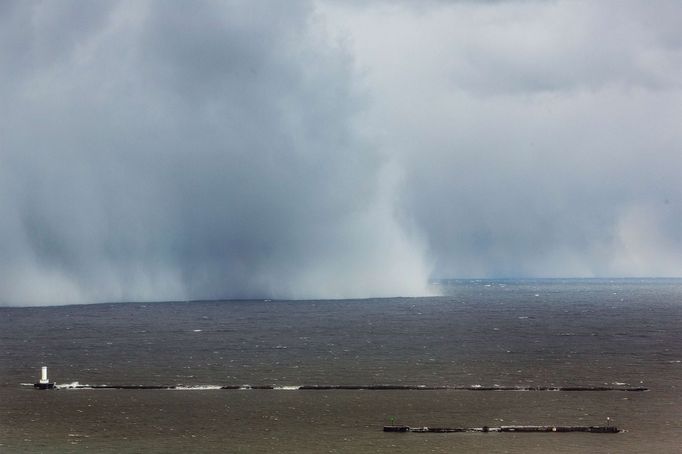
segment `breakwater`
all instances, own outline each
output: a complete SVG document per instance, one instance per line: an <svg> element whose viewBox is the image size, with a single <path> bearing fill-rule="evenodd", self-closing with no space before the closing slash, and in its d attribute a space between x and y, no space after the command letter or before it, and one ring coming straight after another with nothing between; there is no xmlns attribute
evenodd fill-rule
<svg viewBox="0 0 682 454"><path fill-rule="evenodd" d="M467 428L427 427L413 427L402 425L390 425L383 428L384 432L398 432L403 433L407 432L420 433L442 433L483 432L481 433L494 432L529 433L555 433L576 432L599 433L618 433L622 431L614 426L550 426L546 425L540 426L511 426L489 427L488 426Z"/></svg>
<svg viewBox="0 0 682 454"><path fill-rule="evenodd" d="M531 392L604 392L614 391L627 392L638 392L649 391L646 387L598 386L570 386L566 387L544 386L519 386L515 387L499 386L483 386L477 385L467 386L445 385L440 386L422 385L401 385L387 384L353 385L333 385L327 384L290 386L282 385L201 385L197 386L181 385L94 385L76 383L67 384L56 384L54 389L111 389L134 390L283 390L316 391L349 390L388 391L392 390L419 391L483 391L496 392L511 391L520 392L524 391Z"/></svg>

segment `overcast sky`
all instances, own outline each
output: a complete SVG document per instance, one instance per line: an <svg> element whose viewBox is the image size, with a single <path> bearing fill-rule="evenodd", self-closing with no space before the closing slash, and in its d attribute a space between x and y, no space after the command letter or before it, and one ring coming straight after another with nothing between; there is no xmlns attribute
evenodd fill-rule
<svg viewBox="0 0 682 454"><path fill-rule="evenodd" d="M0 1L0 304L24 305L112 301L224 298L322 298L425 295L429 277L555 277L682 276L682 1L572 1L284 2L26 1Z"/></svg>

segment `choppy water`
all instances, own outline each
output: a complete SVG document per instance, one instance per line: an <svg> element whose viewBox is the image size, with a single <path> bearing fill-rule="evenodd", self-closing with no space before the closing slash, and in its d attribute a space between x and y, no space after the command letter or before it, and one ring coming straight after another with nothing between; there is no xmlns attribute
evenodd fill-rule
<svg viewBox="0 0 682 454"><path fill-rule="evenodd" d="M245 301L106 304L39 308L0 308L0 452L189 452L579 452L680 452L682 433L682 280L538 280L530 281L441 281L442 297L323 301ZM388 384L538 386L647 386L649 393L604 392L578 393L544 392L382 391L75 390L36 391L20 384L37 381L40 365L49 365L51 379L59 383L219 386L239 384L293 386L308 384ZM616 435L575 434L383 434L381 427L393 421L414 426L468 426L526 424L605 424L607 416L628 432Z"/></svg>

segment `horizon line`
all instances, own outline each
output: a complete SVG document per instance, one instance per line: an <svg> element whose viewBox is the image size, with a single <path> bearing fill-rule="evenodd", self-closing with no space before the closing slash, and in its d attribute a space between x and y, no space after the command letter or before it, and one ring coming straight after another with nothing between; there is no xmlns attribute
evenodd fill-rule
<svg viewBox="0 0 682 454"><path fill-rule="evenodd" d="M0 303L0 308L39 308L96 305L107 304L141 304L188 303L235 302L301 302L324 301L352 301L396 299L435 298L451 296L450 295L436 295L406 296L397 295L389 296L376 296L345 298L298 298L256 297L228 297L163 300L131 300L109 301L98 301L81 303L35 304L29 303L22 305ZM492 278L488 277L480 278L430 278L427 283L431 285L446 281L474 282L517 281L550 281L565 280L598 281L655 280L669 280L682 281L682 276L634 277L615 277L500 277Z"/></svg>

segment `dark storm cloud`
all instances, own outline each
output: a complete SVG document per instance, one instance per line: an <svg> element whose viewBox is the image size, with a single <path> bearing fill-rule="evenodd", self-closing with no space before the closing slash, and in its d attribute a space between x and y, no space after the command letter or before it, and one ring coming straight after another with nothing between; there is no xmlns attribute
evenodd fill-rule
<svg viewBox="0 0 682 454"><path fill-rule="evenodd" d="M167 4L163 2L78 2L21 2L5 4L2 18L3 130L0 175L1 301L11 304L176 298L255 297L327 297L422 293L426 274L417 248L396 223L387 193L393 184L382 158L355 137L349 121L361 103L351 88L350 57L325 38L323 26L317 26L311 5L303 2L194 2Z"/></svg>
<svg viewBox="0 0 682 454"><path fill-rule="evenodd" d="M23 1L0 4L0 304L20 304L231 297L340 297L424 294L427 276L682 276L682 44L680 3L529 1L476 2L152 2Z"/></svg>

